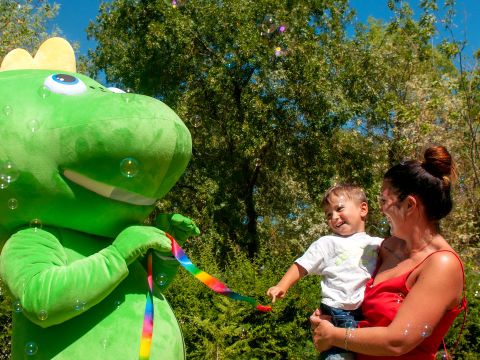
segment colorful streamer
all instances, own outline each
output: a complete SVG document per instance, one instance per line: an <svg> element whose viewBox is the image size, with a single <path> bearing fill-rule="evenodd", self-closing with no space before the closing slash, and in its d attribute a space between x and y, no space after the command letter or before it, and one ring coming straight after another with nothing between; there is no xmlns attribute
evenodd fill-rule
<svg viewBox="0 0 480 360"><path fill-rule="evenodd" d="M244 301L256 306L256 309L263 312L267 312L273 309L269 306L265 306L260 304L254 299L250 297L244 296L234 292L226 286L226 285L204 271L195 266L186 255L183 250L172 236L166 233L166 236L172 241L172 253L179 263L189 272L208 287L214 291L229 298L240 301Z"/></svg>
<svg viewBox="0 0 480 360"><path fill-rule="evenodd" d="M146 303L142 333L140 344L140 349L139 360L148 360L150 356L151 344L152 343L153 325L154 310L153 305L153 289L152 266L152 253L149 251L147 259L147 279L149 287L149 291L147 295L147 299Z"/></svg>
<svg viewBox="0 0 480 360"><path fill-rule="evenodd" d="M258 311L267 312L273 309L269 306L265 306L258 303L255 299L235 293L224 284L217 279L195 266L186 255L183 250L172 236L166 233L166 236L171 240L172 246L172 253L177 260L184 268L212 290L220 294L235 300L247 302L255 306ZM149 289L147 296L142 333L140 344L140 349L139 360L148 360L150 357L150 353L152 340L154 311L153 304L153 289L152 266L152 254L150 251L147 258L147 278Z"/></svg>

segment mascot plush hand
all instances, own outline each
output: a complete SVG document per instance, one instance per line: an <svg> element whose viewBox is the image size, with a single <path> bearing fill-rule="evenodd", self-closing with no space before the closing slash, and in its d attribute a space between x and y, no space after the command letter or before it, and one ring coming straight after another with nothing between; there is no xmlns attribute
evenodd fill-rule
<svg viewBox="0 0 480 360"><path fill-rule="evenodd" d="M145 255L152 248L153 277L158 279L153 294L154 323L151 350L151 359L184 359L185 354L182 334L172 310L160 291L170 282L177 270L178 264L171 255L171 243L162 229L177 237L179 242L200 232L192 221L180 215L160 215L155 221L156 226L143 226L143 221L153 209L155 202L169 191L183 173L191 156L191 134L177 115L163 103L153 98L110 90L91 79L75 72L75 59L72 47L62 38L51 38L42 44L34 58L23 49L12 50L3 60L0 73L0 241L4 244L0 259L0 273L15 300L13 322L12 359L141 359L140 351L146 304L149 293Z"/></svg>

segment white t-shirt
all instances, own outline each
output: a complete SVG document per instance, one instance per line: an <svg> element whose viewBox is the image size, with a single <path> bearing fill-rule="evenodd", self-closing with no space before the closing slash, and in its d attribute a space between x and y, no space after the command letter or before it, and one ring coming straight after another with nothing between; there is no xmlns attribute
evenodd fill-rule
<svg viewBox="0 0 480 360"><path fill-rule="evenodd" d="M360 307L363 300L365 284L371 277L375 269L378 256L378 247L384 239L367 235L364 231L345 237L334 235L324 236L313 242L304 254L294 262L304 268L308 273L322 276L321 281L322 303L329 306L346 310L354 310Z"/></svg>

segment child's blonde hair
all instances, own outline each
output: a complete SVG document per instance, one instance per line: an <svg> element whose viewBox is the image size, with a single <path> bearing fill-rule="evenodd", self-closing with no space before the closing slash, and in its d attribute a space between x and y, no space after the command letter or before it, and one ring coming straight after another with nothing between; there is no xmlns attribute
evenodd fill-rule
<svg viewBox="0 0 480 360"><path fill-rule="evenodd" d="M323 197L322 202L322 206L324 210L331 206L330 200L332 195L338 197L343 196L348 199L356 202L360 205L363 201L368 204L367 198L363 189L359 186L352 184L339 184L331 187L326 191Z"/></svg>

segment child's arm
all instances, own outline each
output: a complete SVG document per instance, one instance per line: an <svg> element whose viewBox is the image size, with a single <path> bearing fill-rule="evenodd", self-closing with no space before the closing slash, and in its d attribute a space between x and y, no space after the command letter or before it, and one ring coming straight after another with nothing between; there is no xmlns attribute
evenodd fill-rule
<svg viewBox="0 0 480 360"><path fill-rule="evenodd" d="M307 271L303 267L296 263L294 263L287 271L282 278L278 283L278 284L268 289L267 294L272 300L273 304L277 298L281 299L285 296L289 288L295 284L299 280L307 274Z"/></svg>

